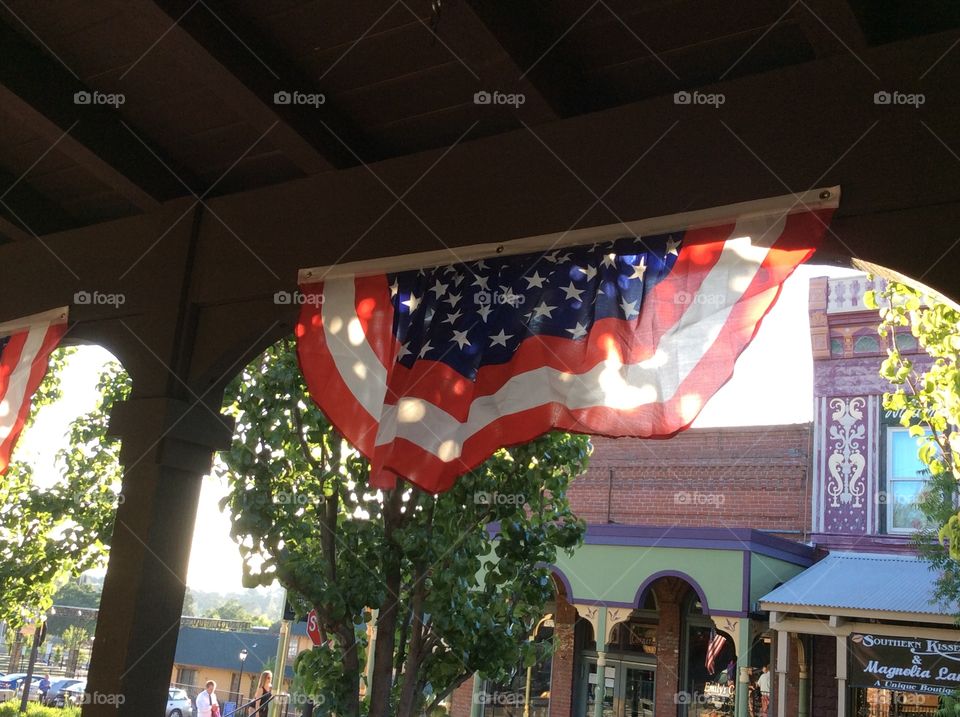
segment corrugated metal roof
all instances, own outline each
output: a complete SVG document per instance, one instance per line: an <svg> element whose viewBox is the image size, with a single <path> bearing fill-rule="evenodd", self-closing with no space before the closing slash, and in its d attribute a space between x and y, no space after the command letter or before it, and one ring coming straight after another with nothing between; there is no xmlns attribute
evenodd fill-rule
<svg viewBox="0 0 960 717"><path fill-rule="evenodd" d="M808 607L841 608L938 615L957 615L960 611L958 604L946 605L936 602L934 595L937 576L927 561L914 556L895 554L875 554L835 552L761 598L761 602Z"/></svg>

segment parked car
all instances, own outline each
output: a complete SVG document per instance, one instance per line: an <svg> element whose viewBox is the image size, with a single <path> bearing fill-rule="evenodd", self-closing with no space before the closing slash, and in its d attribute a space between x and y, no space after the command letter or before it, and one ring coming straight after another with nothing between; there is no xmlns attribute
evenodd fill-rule
<svg viewBox="0 0 960 717"><path fill-rule="evenodd" d="M26 677L26 673L13 673L4 676L0 681L0 703L14 698L21 683Z"/></svg>
<svg viewBox="0 0 960 717"><path fill-rule="evenodd" d="M166 711L166 717L193 717L193 703L191 699L183 689L170 687Z"/></svg>
<svg viewBox="0 0 960 717"><path fill-rule="evenodd" d="M56 700L63 690L82 681L78 679L69 678L53 681L44 701L44 705L52 706L56 705Z"/></svg>
<svg viewBox="0 0 960 717"><path fill-rule="evenodd" d="M83 704L84 699L84 694L86 687L86 681L81 681L62 689L53 704L57 707L75 706Z"/></svg>
<svg viewBox="0 0 960 717"><path fill-rule="evenodd" d="M43 678L42 676L34 675L31 680L28 699L30 701L39 701L40 696L39 693L39 685ZM17 698L21 698L26 685L26 681L24 678L20 683L16 691Z"/></svg>

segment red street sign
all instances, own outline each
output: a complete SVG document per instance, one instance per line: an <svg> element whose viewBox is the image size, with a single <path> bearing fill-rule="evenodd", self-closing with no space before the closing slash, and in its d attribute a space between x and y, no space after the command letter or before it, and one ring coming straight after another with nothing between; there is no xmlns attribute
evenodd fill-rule
<svg viewBox="0 0 960 717"><path fill-rule="evenodd" d="M324 641L321 636L318 616L315 609L311 609L307 615L307 633L312 642L315 646L321 646Z"/></svg>

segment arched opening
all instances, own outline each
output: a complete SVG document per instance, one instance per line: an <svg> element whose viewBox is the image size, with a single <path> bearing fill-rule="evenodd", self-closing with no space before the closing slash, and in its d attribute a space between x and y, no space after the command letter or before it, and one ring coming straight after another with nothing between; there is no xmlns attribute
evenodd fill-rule
<svg viewBox="0 0 960 717"><path fill-rule="evenodd" d="M8 607L21 613L5 625L7 654L0 668L18 688L27 682L26 673L32 669L31 695L37 699L41 688L53 698L69 687L84 683L89 669L99 615L100 601L112 537L126 527L116 523L117 508L125 499L120 460L121 439L109 431L111 414L130 394L131 380L122 362L104 346L80 344L70 336L49 355L49 366L31 402L29 415L2 480L4 490L0 494L5 554L9 550L24 569L26 579L18 578L15 570L5 570L0 585L0 591L8 596ZM43 642L32 639L39 631Z"/></svg>

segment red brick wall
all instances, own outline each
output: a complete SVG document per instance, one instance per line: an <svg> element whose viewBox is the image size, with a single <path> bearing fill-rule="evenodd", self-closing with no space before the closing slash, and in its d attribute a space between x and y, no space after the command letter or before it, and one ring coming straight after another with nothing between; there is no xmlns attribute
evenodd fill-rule
<svg viewBox="0 0 960 717"><path fill-rule="evenodd" d="M451 717L470 717L472 702L473 678L470 678L454 691L451 700Z"/></svg>
<svg viewBox="0 0 960 717"><path fill-rule="evenodd" d="M654 440L593 438L594 450L587 473L575 480L568 492L575 512L589 523L608 523L702 527L746 527L781 532L793 539L803 538L793 531L809 531L808 461L810 437L810 424L775 426L691 429L669 440Z"/></svg>
<svg viewBox="0 0 960 717"><path fill-rule="evenodd" d="M836 649L836 638L832 636L815 636L813 640L811 677L813 682L813 687L811 697L811 717L835 717L837 713Z"/></svg>

